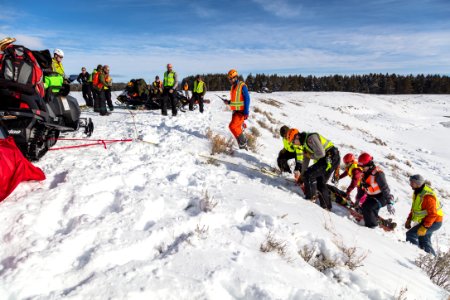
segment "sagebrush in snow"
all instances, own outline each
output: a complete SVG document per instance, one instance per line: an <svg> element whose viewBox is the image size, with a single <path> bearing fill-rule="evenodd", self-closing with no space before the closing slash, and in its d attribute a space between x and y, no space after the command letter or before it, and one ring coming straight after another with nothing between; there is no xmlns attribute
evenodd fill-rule
<svg viewBox="0 0 450 300"><path fill-rule="evenodd" d="M285 257L286 253L286 242L280 241L276 239L274 237L272 232L269 232L266 238L266 241L261 244L260 247L260 251L265 253L270 252L274 252L278 253L281 257Z"/></svg>
<svg viewBox="0 0 450 300"><path fill-rule="evenodd" d="M233 148L234 140L231 138L227 139L224 137L218 134L214 134L209 128L206 134L207 138L211 141L211 155L223 153L229 155L233 154Z"/></svg>
<svg viewBox="0 0 450 300"><path fill-rule="evenodd" d="M258 148L258 144L257 141L258 137L255 135L251 133L247 133L246 138L247 136L247 145L249 150L256 153Z"/></svg>
<svg viewBox="0 0 450 300"><path fill-rule="evenodd" d="M415 263L417 266L424 270L432 281L432 282L450 292L450 251L444 252L439 251L435 256L428 254L419 256L416 260Z"/></svg>
<svg viewBox="0 0 450 300"><path fill-rule="evenodd" d="M215 201L214 197L210 196L209 195L208 191L205 191L202 199L201 199L199 204L200 206L201 211L205 212L209 212L213 210L217 205L218 204L217 201Z"/></svg>
<svg viewBox="0 0 450 300"><path fill-rule="evenodd" d="M256 137L260 137L261 135L260 131L255 127L251 127L250 129L250 133Z"/></svg>
<svg viewBox="0 0 450 300"><path fill-rule="evenodd" d="M399 292L394 295L394 299L397 300L407 300L406 291L407 293L408 289L407 287L402 287L399 291Z"/></svg>

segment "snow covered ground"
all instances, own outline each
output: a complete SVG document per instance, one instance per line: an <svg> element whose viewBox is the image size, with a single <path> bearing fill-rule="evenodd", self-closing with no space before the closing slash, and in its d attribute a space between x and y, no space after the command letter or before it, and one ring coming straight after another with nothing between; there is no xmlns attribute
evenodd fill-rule
<svg viewBox="0 0 450 300"><path fill-rule="evenodd" d="M410 207L411 192L407 174L420 173L430 180L438 192L446 214L443 227L433 236L435 249L447 250L450 245L450 226L446 219L450 212L450 144L449 139L450 96L426 95L383 96L344 93L294 93L252 94L252 112L246 124L261 131L257 153L238 151L227 160L258 166L275 166L275 158L282 147L281 138L274 138L270 128L276 131L284 124L308 131L319 132L337 144L341 153L369 151L385 171L393 193L397 199L395 220L400 226L390 233L357 225L342 209L335 207L331 213L302 198L297 188L282 178L273 178L238 165L228 164L212 164L198 154L210 153L210 144L206 136L207 128L229 138L228 124L231 114L216 96L228 94L209 92L204 115L197 112L180 113L177 117L162 117L159 111L130 111L118 108L108 118L84 111L83 116L92 117L95 124L93 139L137 139L159 143L155 145L139 141L109 144L106 150L101 146L48 152L37 164L47 175L47 181L23 183L0 205L0 291L1 299L328 299L394 299L405 289L407 299L447 299L448 293L433 284L413 262L422 250L405 242L403 225ZM313 247L325 256L339 262L345 259L340 248L356 246L358 255L367 255L362 266L353 271L341 265L321 273L305 261L298 253L306 247ZM269 234L279 245L279 251L261 252ZM71 145L66 141L59 141L56 146ZM74 93L80 103L84 103L79 93ZM340 182L339 187L348 185L347 179ZM82 137L81 132L66 137ZM387 216L387 210L383 208L380 215Z"/></svg>

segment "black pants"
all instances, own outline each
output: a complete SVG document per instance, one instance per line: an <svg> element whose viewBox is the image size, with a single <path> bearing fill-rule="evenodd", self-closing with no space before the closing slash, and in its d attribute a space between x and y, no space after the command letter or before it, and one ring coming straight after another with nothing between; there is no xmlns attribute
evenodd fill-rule
<svg viewBox="0 0 450 300"><path fill-rule="evenodd" d="M99 112L99 94L100 92L95 88L91 87L91 88L93 99L94 112Z"/></svg>
<svg viewBox="0 0 450 300"><path fill-rule="evenodd" d="M109 89L105 90L104 89L105 95L105 99L108 107L110 111L114 110L114 109L111 97L111 90Z"/></svg>
<svg viewBox="0 0 450 300"><path fill-rule="evenodd" d="M306 199L312 199L318 192L320 193L319 198L321 207L328 209L331 209L332 206L329 191L326 184L335 170L339 166L340 158L339 152L336 147L332 147L326 152L325 157L321 158L314 164L305 171L303 178L305 189L305 195ZM331 159L331 168L327 169L328 164L327 159Z"/></svg>
<svg viewBox="0 0 450 300"><path fill-rule="evenodd" d="M100 90L97 101L98 105L98 111L100 114L101 115L105 115L107 114L106 99L105 90L102 90L101 92Z"/></svg>
<svg viewBox="0 0 450 300"><path fill-rule="evenodd" d="M362 210L363 215L365 224L366 227L373 228L378 226L378 214L381 207L385 206L386 202L387 201L383 198L381 192L380 194L371 196L367 194L367 197L361 208Z"/></svg>
<svg viewBox="0 0 450 300"><path fill-rule="evenodd" d="M200 114L201 113L203 113L204 109L204 102L203 95L198 93L193 93L193 96L190 98L189 103L189 110L193 110L193 108L195 101L198 101L199 105Z"/></svg>
<svg viewBox="0 0 450 300"><path fill-rule="evenodd" d="M82 84L82 94L87 106L90 107L94 106L93 105L93 100L92 95L91 88L90 84Z"/></svg>
<svg viewBox="0 0 450 300"><path fill-rule="evenodd" d="M290 152L283 148L279 153L277 160L277 162L279 169L283 172L285 172L292 173L292 172L288 164L288 160L297 158L296 157L296 153L294 152Z"/></svg>
<svg viewBox="0 0 450 300"><path fill-rule="evenodd" d="M170 99L170 102L172 111L172 115L175 116L177 115L176 101L175 96L175 90L173 90L171 94L169 91L173 88L171 87L164 87L162 100L161 107L161 111L162 115L167 115L167 106Z"/></svg>

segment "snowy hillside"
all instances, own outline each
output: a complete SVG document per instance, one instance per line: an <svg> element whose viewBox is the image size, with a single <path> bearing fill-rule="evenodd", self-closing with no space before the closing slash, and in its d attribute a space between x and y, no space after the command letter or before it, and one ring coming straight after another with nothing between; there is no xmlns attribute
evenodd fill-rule
<svg viewBox="0 0 450 300"><path fill-rule="evenodd" d="M302 198L296 186L282 178L274 178L235 164L214 164L199 155L210 153L210 143L206 136L207 130L229 137L228 124L232 115L216 96L227 94L210 92L206 96L212 104L206 104L205 113L193 112L180 113L177 117L162 117L159 111L130 111L118 108L108 118L84 111L83 116L92 117L96 127L92 139L136 139L132 142L109 144L106 150L101 146L48 152L37 164L47 175L47 181L20 184L14 193L0 204L1 238L0 263L0 299L332 299L394 299L405 287L407 299L446 299L448 294L429 280L425 273L414 265L414 260L422 251L406 242L404 225L411 203L411 192L407 174L420 173L430 180L438 192L446 213L443 226L433 237L434 247L447 250L450 245L450 226L448 220L450 201L450 96L423 95L381 96L344 93L295 93L251 94L252 113L247 121L248 128L255 127L261 132L257 153L237 150L232 157L222 156L236 163L259 166L275 166L277 153L282 147L281 138L274 138L270 128L276 131L284 124L306 131L315 131L330 139L338 146L340 153L369 151L385 171L393 194L397 199L395 220L400 226L389 234L379 229L368 229L357 224L341 209L335 207L331 213ZM356 247L358 254L368 256L354 272L343 266L320 272L305 261L298 253L309 247L338 261L343 260L341 245ZM268 236L280 245L278 251L262 252ZM69 141L59 141L56 146L71 145ZM74 93L80 103L84 103L80 94ZM340 182L339 187L348 185L347 179ZM379 214L388 216L384 207ZM83 136L79 132L66 137Z"/></svg>

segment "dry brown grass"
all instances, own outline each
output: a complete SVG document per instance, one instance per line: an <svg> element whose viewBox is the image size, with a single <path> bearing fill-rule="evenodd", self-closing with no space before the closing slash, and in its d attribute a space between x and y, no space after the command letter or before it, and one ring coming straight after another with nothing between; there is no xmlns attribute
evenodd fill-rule
<svg viewBox="0 0 450 300"><path fill-rule="evenodd" d="M211 144L211 155L223 153L228 155L232 155L234 151L233 152L233 148L234 140L231 138L227 139L224 137L218 134L214 134L209 128L206 134L207 138L210 140Z"/></svg>
<svg viewBox="0 0 450 300"><path fill-rule="evenodd" d="M270 99L272 98L268 99L259 99L261 102L266 104L269 105L279 108L280 108L284 105L281 102L274 99Z"/></svg>
<svg viewBox="0 0 450 300"><path fill-rule="evenodd" d="M286 255L286 242L280 241L276 239L274 237L272 232L269 232L267 236L265 241L260 245L260 251L264 253L270 252L274 252L278 253L281 257L285 257Z"/></svg>
<svg viewBox="0 0 450 300"><path fill-rule="evenodd" d="M387 155L386 158L390 160L398 160L396 156L394 155L396 154L391 153Z"/></svg>
<svg viewBox="0 0 450 300"><path fill-rule="evenodd" d="M199 204L200 206L201 211L206 212L204 213L212 211L217 205L218 204L214 197L210 196L207 190L203 192L203 198L201 199Z"/></svg>
<svg viewBox="0 0 450 300"><path fill-rule="evenodd" d="M424 255L419 256L415 262L415 264L426 272L432 282L450 292L450 251L445 252L438 252L436 256L430 254Z"/></svg>
<svg viewBox="0 0 450 300"><path fill-rule="evenodd" d="M250 133L256 137L260 137L261 135L260 131L255 127L252 127L248 130L250 130Z"/></svg>
<svg viewBox="0 0 450 300"><path fill-rule="evenodd" d="M371 143L382 146L387 146L387 144L385 142L378 138L375 138L371 141L369 142Z"/></svg>
<svg viewBox="0 0 450 300"><path fill-rule="evenodd" d="M258 136L257 136L252 133L248 133L246 134L247 140L247 146L250 151L257 153L258 147L259 146L257 142L258 138Z"/></svg>

